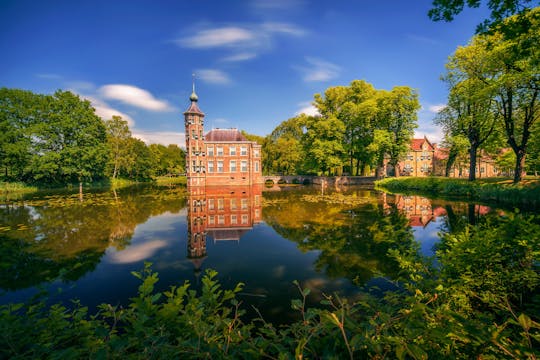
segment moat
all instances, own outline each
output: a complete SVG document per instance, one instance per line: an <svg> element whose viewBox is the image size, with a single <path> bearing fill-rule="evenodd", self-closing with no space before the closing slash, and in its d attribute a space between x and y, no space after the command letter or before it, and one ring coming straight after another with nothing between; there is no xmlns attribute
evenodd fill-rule
<svg viewBox="0 0 540 360"><path fill-rule="evenodd" d="M145 262L150 262L160 278L157 289L162 290L188 281L197 289L205 269L216 269L223 287L231 288L239 282L246 283L239 300L259 308L265 318L274 321L285 321L290 315L290 300L299 296L294 280L311 289L309 304L318 304L325 294L337 293L341 296L353 299L366 289L374 287L381 291L396 288L397 264L388 255L389 246L416 241L423 256L433 256L440 233L454 230L485 216L499 217L505 211L487 206L412 196L390 195L369 188L355 187L342 188L313 186L265 188L261 186L206 188L202 193L188 194L185 187L139 186L114 191L106 190L85 193L81 201L78 193L39 193L0 205L1 280L1 303L26 301L46 289L51 303L77 298L92 309L102 302L122 305L135 295L140 282L130 272L142 270Z"/></svg>

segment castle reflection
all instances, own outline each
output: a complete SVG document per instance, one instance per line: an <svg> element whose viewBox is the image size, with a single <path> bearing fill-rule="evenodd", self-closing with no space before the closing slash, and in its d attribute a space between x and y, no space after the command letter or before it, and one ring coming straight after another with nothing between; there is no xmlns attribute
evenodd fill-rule
<svg viewBox="0 0 540 360"><path fill-rule="evenodd" d="M261 222L262 216L262 184L225 186L201 185L192 185L188 186L189 195L188 218L188 258L193 262L196 273L200 271L203 262L207 255L206 244L208 237L215 242L222 241L239 241L244 234L253 228L254 224Z"/></svg>

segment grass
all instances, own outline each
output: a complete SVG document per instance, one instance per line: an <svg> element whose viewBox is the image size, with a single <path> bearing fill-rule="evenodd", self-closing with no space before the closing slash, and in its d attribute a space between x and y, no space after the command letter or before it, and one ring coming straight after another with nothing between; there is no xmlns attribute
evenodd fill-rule
<svg viewBox="0 0 540 360"><path fill-rule="evenodd" d="M520 184L514 185L511 178L489 178L481 179L471 182L465 179L461 179L440 177L402 177L398 178L388 178L375 182L376 187L391 192L410 192L455 198L463 198L503 204L513 206L525 205L540 208L540 179L532 177L526 177Z"/></svg>
<svg viewBox="0 0 540 360"><path fill-rule="evenodd" d="M160 185L170 185L174 184L181 185L185 185L187 184L187 180L186 176L159 176L154 179L155 182Z"/></svg>
<svg viewBox="0 0 540 360"><path fill-rule="evenodd" d="M38 188L34 186L30 186L25 184L21 182L0 182L0 194L15 193L27 193L34 192L38 190Z"/></svg>

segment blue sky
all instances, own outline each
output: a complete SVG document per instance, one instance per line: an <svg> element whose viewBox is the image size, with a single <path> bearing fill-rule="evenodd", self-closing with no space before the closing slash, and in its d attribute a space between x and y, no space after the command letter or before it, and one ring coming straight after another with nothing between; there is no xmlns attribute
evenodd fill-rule
<svg viewBox="0 0 540 360"><path fill-rule="evenodd" d="M188 108L193 74L196 73L196 88L201 109L206 113L206 129L236 127L257 135L267 135L280 123L303 111L309 112L314 93L321 93L330 86L346 85L356 78L366 80L379 89L389 89L397 85L406 85L418 90L422 106L416 136L427 136L438 142L441 131L431 123L437 108L446 103L447 87L440 80L447 59L459 45L465 45L473 35L475 28L488 14L483 9L467 9L452 23L432 22L427 16L431 0L346 0L324 1L294 0L235 0L149 1L0 0L0 86L25 89L40 93L53 93L56 89L70 90L91 101L98 114L106 120L116 113L128 120L133 134L147 142L174 143L184 146L182 113Z"/></svg>

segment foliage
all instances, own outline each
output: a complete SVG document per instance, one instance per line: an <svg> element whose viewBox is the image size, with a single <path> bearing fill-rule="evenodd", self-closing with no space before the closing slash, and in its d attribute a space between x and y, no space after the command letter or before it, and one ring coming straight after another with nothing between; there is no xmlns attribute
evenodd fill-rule
<svg viewBox="0 0 540 360"><path fill-rule="evenodd" d="M0 310L0 355L6 358L102 357L107 358L167 358L176 357L192 359L261 358L297 359L302 358L391 358L404 359L535 358L539 357L540 329L538 310L540 276L538 266L540 226L536 217L513 214L495 221L463 228L460 232L445 235L437 253L441 266L436 268L419 256L415 242L400 244L390 240L393 245L388 254L400 265L399 289L387 292L381 297L366 293L357 302L349 302L337 296L325 296L318 308L308 307L306 301L311 291L295 282L300 294L300 298L291 300L291 308L299 314L299 320L277 327L260 317L248 322L243 317L244 311L236 296L242 289L243 283L231 289L222 289L216 278L216 272L208 269L202 280L202 290L198 295L187 282L162 293L153 291L158 278L147 263L142 271L133 273L141 282L138 293L126 308L103 304L97 314L89 315L87 309L75 301L70 308L56 304L48 308L41 302L1 305Z"/></svg>
<svg viewBox="0 0 540 360"><path fill-rule="evenodd" d="M490 19L487 19L477 27L477 32L486 32L494 28L501 27L501 24L504 19L514 14L526 14L530 9L529 5L540 4L537 0L487 0L487 7L491 10ZM456 15L462 12L465 5L472 8L478 8L482 2L481 0L433 0L433 8L429 10L428 15L432 20L437 21L443 20L447 22L452 21ZM506 31L515 33L518 29L510 27Z"/></svg>
<svg viewBox="0 0 540 360"><path fill-rule="evenodd" d="M467 199L494 202L512 206L526 206L536 208L540 206L540 182L537 180L532 180L519 185L512 185L507 178L495 178L479 180L472 182L463 179L434 177L421 178L415 177L408 177L399 179L391 178L380 180L376 182L376 186L389 191L400 193L407 191L411 191L439 196L444 196L452 198L466 197Z"/></svg>
<svg viewBox="0 0 540 360"><path fill-rule="evenodd" d="M349 174L364 175L370 172L376 166L382 166L386 156L394 166L408 150L416 123L419 106L417 93L407 86L396 86L391 91L377 90L371 84L363 80L354 80L347 86L338 86L327 88L323 95L315 94L313 104L319 113L315 117L302 114L283 122L264 140L263 147L265 172L292 175L300 173L326 174L340 174L344 172Z"/></svg>
<svg viewBox="0 0 540 360"><path fill-rule="evenodd" d="M89 101L81 99L76 95L68 91L58 91L52 95L43 95L17 89L0 88L0 180L11 182L20 181L24 183L50 187L76 183L99 182L108 177L115 179L119 176L138 181L151 179L152 175L164 175L168 173L183 173L185 158L182 150L176 144L165 147L161 145L146 146L142 141L133 138L126 121L117 116L105 122L97 116Z"/></svg>
<svg viewBox="0 0 540 360"><path fill-rule="evenodd" d="M443 125L448 136L460 134L468 138L470 145L471 170L469 174L470 180L474 180L476 174L474 170L477 149L489 144L488 139L495 132L503 136L515 155L514 182L520 182L524 173L529 141L540 116L540 91L538 80L540 53L536 45L540 40L540 8L535 8L520 15L516 15L503 20L500 25L521 29L511 36L498 26L490 32L475 36L467 46L458 48L447 65L447 74L445 78L450 87L448 106L439 116L438 122Z"/></svg>

